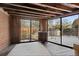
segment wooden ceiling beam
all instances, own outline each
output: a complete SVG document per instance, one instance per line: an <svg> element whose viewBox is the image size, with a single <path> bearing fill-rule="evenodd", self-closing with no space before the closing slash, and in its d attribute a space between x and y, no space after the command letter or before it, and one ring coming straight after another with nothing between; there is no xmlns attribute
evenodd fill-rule
<svg viewBox="0 0 79 59"><path fill-rule="evenodd" d="M79 6L79 3L70 3L78 6Z"/></svg>
<svg viewBox="0 0 79 59"><path fill-rule="evenodd" d="M75 8L79 8L79 4L77 3L78 4L74 3L69 4L71 5Z"/></svg>
<svg viewBox="0 0 79 59"><path fill-rule="evenodd" d="M33 18L37 18L39 17L35 17L23 15L11 14L9 15L19 16L26 17Z"/></svg>
<svg viewBox="0 0 79 59"><path fill-rule="evenodd" d="M45 14L41 14L43 15L37 14L39 15L35 14L31 14L27 13L18 12L12 11L8 11L8 13L16 13L21 14L30 15L41 16L55 16L57 15Z"/></svg>
<svg viewBox="0 0 79 59"><path fill-rule="evenodd" d="M41 19L41 16L38 17L36 17L32 16L34 17L30 16L22 15L13 14L9 14L11 15L23 17L27 18L36 19ZM47 15L46 17L44 17L42 15L43 18L47 18L48 19Z"/></svg>
<svg viewBox="0 0 79 59"><path fill-rule="evenodd" d="M13 14L11 13L16 14L21 14L31 16L39 16L41 15L36 15L32 14L22 13L12 12L8 12L9 14Z"/></svg>
<svg viewBox="0 0 79 59"><path fill-rule="evenodd" d="M24 6L15 4L7 3L5 4L18 7L23 8L34 10L45 12L55 14L61 14L63 13L53 11L45 10L32 7Z"/></svg>
<svg viewBox="0 0 79 59"><path fill-rule="evenodd" d="M15 10L5 9L3 9L9 13L10 12L19 13L28 14L37 15L41 15L39 14L32 13L24 12L19 11Z"/></svg>
<svg viewBox="0 0 79 59"><path fill-rule="evenodd" d="M15 13L11 12L8 14L13 14L22 15L34 17L42 17L40 16L45 17L52 17L54 16L50 16L38 15L32 15L20 13Z"/></svg>
<svg viewBox="0 0 79 59"><path fill-rule="evenodd" d="M44 14L44 13L32 12L33 11L23 10L15 9L13 8L3 7L1 8L12 10L19 11L23 12L28 13L40 14Z"/></svg>
<svg viewBox="0 0 79 59"><path fill-rule="evenodd" d="M27 14L31 13L31 12L23 10L18 10L16 9L3 7L5 10L6 8L8 12L12 12L18 11L22 13L22 12L25 13L29 13ZM50 14L40 13L32 12L33 15L37 14L40 15L51 16L55 16L57 15ZM12 11L10 11L10 10L11 10Z"/></svg>
<svg viewBox="0 0 79 59"><path fill-rule="evenodd" d="M37 17L41 16L39 15L30 15L18 13L8 13L11 14L21 15L26 16Z"/></svg>
<svg viewBox="0 0 79 59"><path fill-rule="evenodd" d="M51 6L45 4L41 4L35 3L37 4L33 3L35 5L36 5L49 8L62 11L68 12L72 12L72 11L61 8L59 8Z"/></svg>

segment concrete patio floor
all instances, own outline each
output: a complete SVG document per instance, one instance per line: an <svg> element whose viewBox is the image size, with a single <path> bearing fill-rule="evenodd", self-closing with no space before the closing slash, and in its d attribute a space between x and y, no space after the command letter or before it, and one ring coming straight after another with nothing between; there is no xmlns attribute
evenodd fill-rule
<svg viewBox="0 0 79 59"><path fill-rule="evenodd" d="M12 52L8 52L10 53L6 56L74 56L74 51L71 49L64 47L54 44L48 42L46 45L42 45L41 43L37 42L33 42L31 43L24 43L16 44L16 46L10 51Z"/></svg>

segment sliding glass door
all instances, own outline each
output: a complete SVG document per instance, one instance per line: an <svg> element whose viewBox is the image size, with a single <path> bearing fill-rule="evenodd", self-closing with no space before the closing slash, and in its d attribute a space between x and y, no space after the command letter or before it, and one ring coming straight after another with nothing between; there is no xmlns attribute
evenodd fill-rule
<svg viewBox="0 0 79 59"><path fill-rule="evenodd" d="M39 21L37 20L24 19L21 19L21 38L20 42L33 41L34 41L38 40L38 36L39 26Z"/></svg>
<svg viewBox="0 0 79 59"><path fill-rule="evenodd" d="M21 42L30 41L30 20L23 20L22 18L21 23Z"/></svg>
<svg viewBox="0 0 79 59"><path fill-rule="evenodd" d="M38 40L38 36L39 26L39 21L37 20L31 20L31 26L32 24L31 29L31 37L32 41Z"/></svg>
<svg viewBox="0 0 79 59"><path fill-rule="evenodd" d="M55 42L56 43L60 43L60 19L58 18L59 19L48 20L48 41Z"/></svg>
<svg viewBox="0 0 79 59"><path fill-rule="evenodd" d="M70 16L62 18L56 19L48 20L48 41L49 41L59 44L71 47L73 47L73 46L75 43L79 43L79 16L77 15L73 15L71 16Z"/></svg>
<svg viewBox="0 0 79 59"><path fill-rule="evenodd" d="M62 18L62 44L65 45L73 47L74 46L72 45L76 43L79 42L78 35L79 28L78 30L79 26L78 23L79 25L79 20L78 15L72 15L74 16L70 16Z"/></svg>

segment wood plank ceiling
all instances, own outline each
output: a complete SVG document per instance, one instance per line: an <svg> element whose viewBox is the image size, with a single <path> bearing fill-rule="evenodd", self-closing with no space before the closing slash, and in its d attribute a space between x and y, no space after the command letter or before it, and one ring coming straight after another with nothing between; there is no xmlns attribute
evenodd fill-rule
<svg viewBox="0 0 79 59"><path fill-rule="evenodd" d="M78 14L79 12L79 4L77 3L0 3L0 7L1 7L10 14L13 15L25 17L32 18L39 18L37 19L44 18L54 18L63 17L75 14Z"/></svg>

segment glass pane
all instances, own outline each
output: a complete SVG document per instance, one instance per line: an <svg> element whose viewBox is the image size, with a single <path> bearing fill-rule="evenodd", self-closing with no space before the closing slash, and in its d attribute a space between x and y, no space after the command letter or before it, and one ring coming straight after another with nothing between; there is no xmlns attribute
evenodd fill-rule
<svg viewBox="0 0 79 59"><path fill-rule="evenodd" d="M79 24L78 26L79 22L78 15L74 15L72 16L67 17L63 18L62 19L62 35L63 33L62 40L63 38L62 43L64 45L65 45L73 47L73 44L77 43L78 41L79 43L78 36L78 32Z"/></svg>
<svg viewBox="0 0 79 59"><path fill-rule="evenodd" d="M48 20L48 41L51 41L56 43L60 43L60 19L54 19L52 20Z"/></svg>
<svg viewBox="0 0 79 59"><path fill-rule="evenodd" d="M28 41L30 40L30 20L23 20L22 18L21 23L21 42Z"/></svg>
<svg viewBox="0 0 79 59"><path fill-rule="evenodd" d="M34 40L38 40L38 36L39 26L39 21L35 20L32 20L31 23L32 27L31 25L31 40L33 41Z"/></svg>

